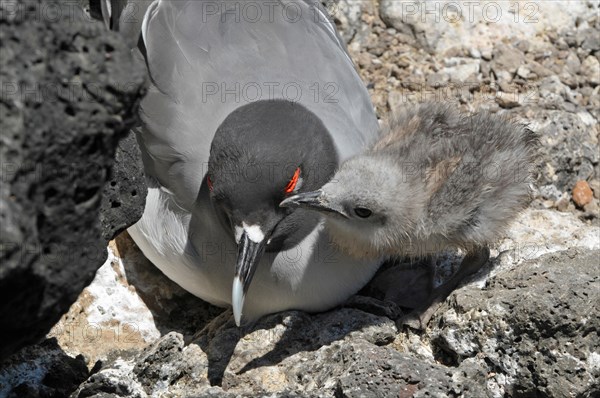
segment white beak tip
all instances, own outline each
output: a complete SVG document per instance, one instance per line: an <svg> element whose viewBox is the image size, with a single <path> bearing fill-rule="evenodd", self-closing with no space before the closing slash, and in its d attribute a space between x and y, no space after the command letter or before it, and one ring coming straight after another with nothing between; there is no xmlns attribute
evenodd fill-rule
<svg viewBox="0 0 600 398"><path fill-rule="evenodd" d="M235 323L237 327L240 327L241 325L241 314L234 314Z"/></svg>
<svg viewBox="0 0 600 398"><path fill-rule="evenodd" d="M243 291L243 285L239 277L235 277L233 282L232 293L232 307L236 326L240 327L241 323L243 305L245 299L245 295Z"/></svg>

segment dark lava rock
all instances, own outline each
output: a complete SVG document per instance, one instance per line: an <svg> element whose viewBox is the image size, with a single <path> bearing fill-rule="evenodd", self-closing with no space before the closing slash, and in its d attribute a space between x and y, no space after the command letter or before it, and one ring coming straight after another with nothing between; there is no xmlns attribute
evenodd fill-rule
<svg viewBox="0 0 600 398"><path fill-rule="evenodd" d="M132 385L134 382L130 379L126 377L120 378L111 378L108 374L100 373L90 377L81 387L76 394L77 398L94 397L98 398L103 397L140 397L141 395L138 391L134 389Z"/></svg>
<svg viewBox="0 0 600 398"><path fill-rule="evenodd" d="M600 276L598 272L599 251L580 249L570 249L563 252L548 254L503 272L490 279L484 289L470 287L456 291L432 320L435 327L429 335L441 358L453 358L452 362L461 369L466 360L477 360L490 376L487 381L488 388L504 392L504 396L527 397L559 397L566 396L589 397L598 396L598 351L600 347L600 309L597 304L600 300Z"/></svg>
<svg viewBox="0 0 600 398"><path fill-rule="evenodd" d="M599 322L600 278L597 271L598 251L578 248L545 255L506 269L509 254L502 254L494 260L497 274L490 277L483 288L472 284L455 291L436 313L427 330L414 335L410 330L399 331L389 317L346 307L319 314L291 311L270 315L241 329L234 325L230 309L214 319L187 344L180 333L170 332L131 357L105 363L100 370L80 386L73 397L102 397L111 394L128 397L170 396L377 397L561 397L566 396L597 397ZM352 304L382 312L382 307L363 298Z"/></svg>
<svg viewBox="0 0 600 398"><path fill-rule="evenodd" d="M134 133L130 131L119 143L115 155L115 162L111 170L110 179L103 189L100 216L100 220L102 227L102 237L106 242L136 222L143 213L147 191L147 187L145 182L140 150Z"/></svg>
<svg viewBox="0 0 600 398"><path fill-rule="evenodd" d="M181 335L173 332L166 335L155 343L149 346L141 353L133 370L137 378L145 389L147 393L151 393L152 387L158 379L166 383L170 383L182 377L181 370L173 366L165 366L166 363L177 364L183 362L183 356L182 352L184 343Z"/></svg>
<svg viewBox="0 0 600 398"><path fill-rule="evenodd" d="M462 380L443 366L386 348L375 346L362 342L352 346L342 346L340 353L345 364L346 370L338 380L335 393L335 398L384 397L405 397L450 396L450 391L456 396L486 397L484 385L485 375L480 374L479 379L466 379Z"/></svg>
<svg viewBox="0 0 600 398"><path fill-rule="evenodd" d="M128 217L117 222L119 215L106 213L107 229L103 232L99 217L104 185L111 175L121 178L120 170L130 168L124 164L111 174L115 151L120 138L127 133L136 120L136 105L143 91L144 67L137 63L117 35L106 31L102 24L90 20L74 2L53 0L45 1L22 1L0 2L0 79L2 83L2 95L0 99L0 156L2 160L2 185L0 189L0 324L1 358L43 337L75 300L106 258L106 239L126 225L135 222L139 211L124 211L126 206L139 206L139 200L122 199L120 213ZM140 187L137 196L143 197L144 193Z"/></svg>
<svg viewBox="0 0 600 398"><path fill-rule="evenodd" d="M65 397L74 391L89 375L83 356L73 358L64 353L57 343L55 339L49 339L38 345L27 347L0 365L0 396L9 398L44 397Z"/></svg>

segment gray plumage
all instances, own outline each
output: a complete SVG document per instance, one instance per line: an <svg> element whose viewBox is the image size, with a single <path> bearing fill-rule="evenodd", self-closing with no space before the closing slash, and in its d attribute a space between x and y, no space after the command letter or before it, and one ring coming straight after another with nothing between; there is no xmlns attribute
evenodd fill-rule
<svg viewBox="0 0 600 398"><path fill-rule="evenodd" d="M475 256L480 264L460 273L462 277L478 269L487 259L487 245L497 240L513 217L528 204L536 155L537 139L534 133L525 127L506 118L483 112L468 115L442 104L426 104L402 110L384 129L379 139L369 150L343 163L331 181L315 192L296 195L283 201L282 206L299 206L313 209L326 215L328 230L334 242L356 257L374 258L381 255L421 257L434 255L448 248L465 248L471 261Z"/></svg>
<svg viewBox="0 0 600 398"><path fill-rule="evenodd" d="M374 274L381 261L352 258L332 245L317 216L301 217L307 212L278 208L287 184L299 166L304 189L316 189L331 177L326 172L324 181L309 179L315 153L331 173L346 159L362 151L376 139L378 124L369 95L322 5L315 0L261 2L193 0L111 0L110 26L119 28L130 46L138 41L141 28L140 49L145 58L151 85L140 106L141 126L136 130L149 186L144 214L137 224L128 231L148 259L183 288L214 305L227 306L233 304L236 323L241 323L242 309L245 320L288 309L319 311L334 307L361 288ZM266 173L233 182L233 175L244 177L258 166ZM319 133L325 139L321 152L313 150ZM215 187L212 195L207 176L208 171ZM127 16L118 15L119 10L128 11ZM240 268L245 272L240 283ZM316 135L307 135L310 127Z"/></svg>
<svg viewBox="0 0 600 398"><path fill-rule="evenodd" d="M447 106L438 104L427 104L400 112L390 123L374 146L366 152L343 163L331 181L322 187L319 200L340 211L323 213L328 216L328 226L333 239L351 253L359 257L368 256L405 254L419 256L438 252L448 247L484 246L494 241L516 214L528 204L532 170L536 151L536 136L524 126L485 112L463 115ZM365 219L354 213L357 208L367 209L373 213Z"/></svg>

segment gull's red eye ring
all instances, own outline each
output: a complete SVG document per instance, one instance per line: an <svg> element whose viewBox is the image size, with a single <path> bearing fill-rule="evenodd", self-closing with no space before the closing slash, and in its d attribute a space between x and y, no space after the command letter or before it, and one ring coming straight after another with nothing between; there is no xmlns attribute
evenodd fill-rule
<svg viewBox="0 0 600 398"><path fill-rule="evenodd" d="M301 172L300 167L299 167L295 170L294 174L291 179L286 186L284 190L284 193L288 194L294 191L294 190L296 186Z"/></svg>
<svg viewBox="0 0 600 398"><path fill-rule="evenodd" d="M210 177L211 176L207 176L207 184L210 191L214 190L213 189L213 183Z"/></svg>

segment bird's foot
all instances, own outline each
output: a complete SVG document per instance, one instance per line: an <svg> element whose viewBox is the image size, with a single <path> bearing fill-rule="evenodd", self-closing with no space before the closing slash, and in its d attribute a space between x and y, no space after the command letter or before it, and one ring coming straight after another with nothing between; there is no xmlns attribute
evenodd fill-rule
<svg viewBox="0 0 600 398"><path fill-rule="evenodd" d="M367 296L355 295L346 301L343 306L348 308L352 308L360 310L380 316L384 316L395 320L402 312L398 306L394 302L387 300L380 300L376 298Z"/></svg>
<svg viewBox="0 0 600 398"><path fill-rule="evenodd" d="M458 286L465 278L479 271L489 258L489 249L486 247L477 247L467 253L456 273L446 282L433 290L426 303L403 317L398 322L399 326L407 326L413 329L420 330L424 330L437 310L446 299Z"/></svg>
<svg viewBox="0 0 600 398"><path fill-rule="evenodd" d="M425 330L431 318L435 313L441 304L442 303L435 303L427 308L423 309L416 309L412 311L403 317L398 321L398 326L406 326L412 329L418 330L420 331Z"/></svg>

